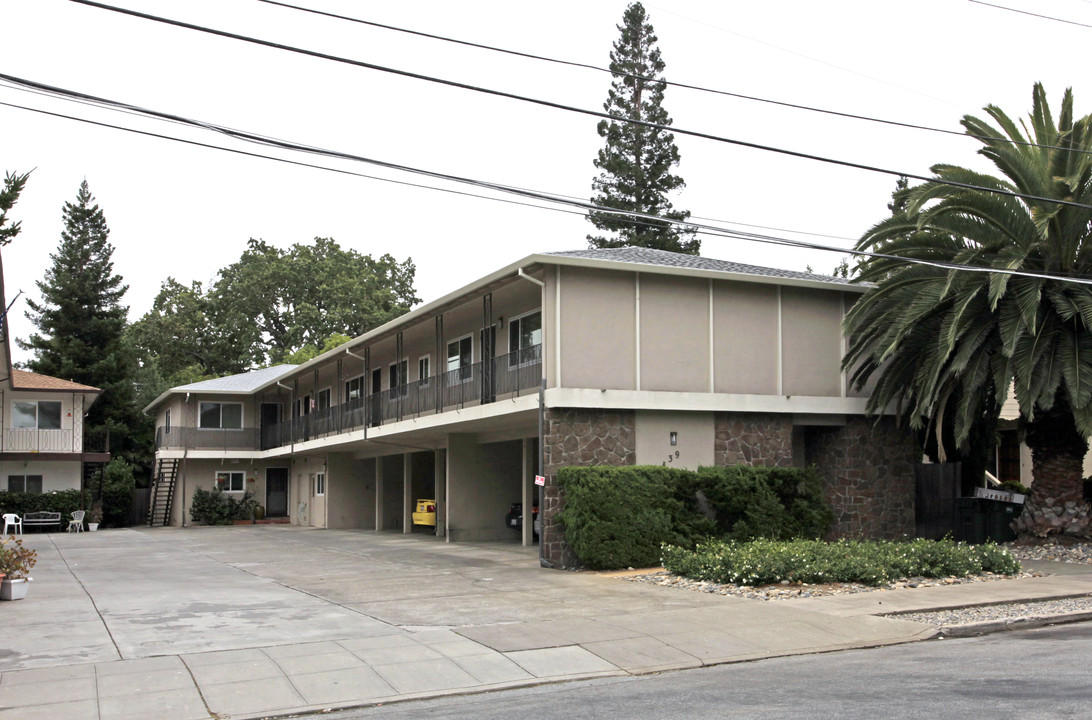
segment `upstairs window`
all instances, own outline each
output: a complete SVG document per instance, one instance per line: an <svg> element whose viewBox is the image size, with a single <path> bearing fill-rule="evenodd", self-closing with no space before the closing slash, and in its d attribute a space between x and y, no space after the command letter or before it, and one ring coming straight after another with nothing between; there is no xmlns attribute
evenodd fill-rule
<svg viewBox="0 0 1092 720"><path fill-rule="evenodd" d="M241 403L211 402L200 402L199 407L199 427L203 429L241 429L243 414Z"/></svg>
<svg viewBox="0 0 1092 720"><path fill-rule="evenodd" d="M468 336L448 343L447 349L447 372L458 370L458 374L451 376L450 380L468 380L471 376L471 366L473 361L472 350L472 337Z"/></svg>
<svg viewBox="0 0 1092 720"><path fill-rule="evenodd" d="M517 353L514 358L515 362L520 364L534 361L538 359L537 352L534 348L542 343L541 311L536 312L513 319L509 323L509 353Z"/></svg>
<svg viewBox="0 0 1092 720"><path fill-rule="evenodd" d="M317 395L317 411L323 411L328 410L331 406L331 390L328 388L320 391Z"/></svg>
<svg viewBox="0 0 1092 720"><path fill-rule="evenodd" d="M408 378L408 360L403 360L398 363L394 363L389 366L389 387L391 390L402 389L401 394L405 395Z"/></svg>
<svg viewBox="0 0 1092 720"><path fill-rule="evenodd" d="M418 375L420 386L427 386L429 381L430 373L430 356L424 356L419 358L418 365Z"/></svg>
<svg viewBox="0 0 1092 720"><path fill-rule="evenodd" d="M355 400L358 400L364 397L364 380L362 376L351 379L345 383L345 402L349 403Z"/></svg>
<svg viewBox="0 0 1092 720"><path fill-rule="evenodd" d="M14 401L12 415L12 427L22 429L56 430L61 428L61 403L57 401Z"/></svg>

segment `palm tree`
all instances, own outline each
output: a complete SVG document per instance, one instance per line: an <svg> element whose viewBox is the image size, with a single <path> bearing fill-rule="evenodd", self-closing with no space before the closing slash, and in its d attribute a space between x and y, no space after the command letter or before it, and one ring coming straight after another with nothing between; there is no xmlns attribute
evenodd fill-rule
<svg viewBox="0 0 1092 720"><path fill-rule="evenodd" d="M1023 534L1090 534L1089 506L1083 499L1082 465L1092 427L1092 286L1085 282L1092 277L1092 115L1074 121L1071 92L1067 89L1056 124L1041 84L1034 85L1032 115L1017 125L994 105L984 109L997 126L972 116L963 117L964 130L982 143L979 153L997 166L998 177L950 165L933 166L934 180L905 191L905 204L863 236L856 249L885 255L864 260L858 278L875 284L848 313L845 324L850 343L843 365L858 388L874 380L868 411L878 413L891 406L913 427L934 432L943 453L944 424L950 422L954 444L965 448L975 429L996 419L1002 401L1012 386L1033 460L1033 489L1016 527Z"/></svg>

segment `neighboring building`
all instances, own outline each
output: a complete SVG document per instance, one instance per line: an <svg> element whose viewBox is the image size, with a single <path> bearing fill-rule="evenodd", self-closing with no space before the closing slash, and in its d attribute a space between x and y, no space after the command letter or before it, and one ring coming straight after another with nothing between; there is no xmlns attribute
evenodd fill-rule
<svg viewBox="0 0 1092 720"><path fill-rule="evenodd" d="M4 507L2 491L41 493L80 488L86 479L98 473L109 460L107 436L85 432L83 418L98 396L100 389L64 380L12 368L7 316L0 316L0 374L0 507ZM2 269L0 272L0 303L7 307L3 289Z"/></svg>
<svg viewBox="0 0 1092 720"><path fill-rule="evenodd" d="M252 489L268 514L319 527L410 531L413 502L420 497L437 500L437 534L454 541L515 538L502 522L511 502L542 506L543 561L562 566L573 562L555 517L563 499L553 479L557 467L590 464L817 465L825 477L839 535L897 536L914 531L913 463L919 458L911 437L896 431L891 419L864 418L866 397L849 389L839 365L844 352L841 318L864 289L839 278L763 268L655 250L622 248L531 255L297 367L286 366L170 389L145 409L157 417L157 458L166 478L175 470L183 501L172 506L169 522L181 524L194 488L218 484L230 493ZM541 442L546 485L536 497ZM522 542L531 543L531 523L525 522Z"/></svg>

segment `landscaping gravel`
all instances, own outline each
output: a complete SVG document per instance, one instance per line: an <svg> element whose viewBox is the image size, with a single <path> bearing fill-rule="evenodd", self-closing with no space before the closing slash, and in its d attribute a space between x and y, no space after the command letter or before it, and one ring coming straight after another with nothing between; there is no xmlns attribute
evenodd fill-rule
<svg viewBox="0 0 1092 720"><path fill-rule="evenodd" d="M1008 580L1016 578L1040 577L1051 573L1026 571L1009 576L990 573L960 578L909 578L876 587L853 583L809 584L783 584L754 587L698 581L682 577L662 570L623 576L625 580L724 595L730 595L767 601L866 592L900 590L912 588ZM989 605L933 612L899 614L898 618L945 627L992 621L1004 621L1081 612L1092 612L1092 595L1055 600ZM1005 545L1018 560L1042 560L1058 562L1092 564L1092 543L1062 544L1051 543L1033 546Z"/></svg>

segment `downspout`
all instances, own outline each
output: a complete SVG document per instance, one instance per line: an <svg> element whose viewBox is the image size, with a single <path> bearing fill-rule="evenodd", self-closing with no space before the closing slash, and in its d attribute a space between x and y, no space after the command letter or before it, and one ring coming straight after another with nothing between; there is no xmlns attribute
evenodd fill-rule
<svg viewBox="0 0 1092 720"><path fill-rule="evenodd" d="M538 475L545 477L544 464L544 395L546 387L546 330L547 324L544 320L541 324L543 337L542 346L542 360L543 376L540 381L538 411ZM525 273L523 268L517 268L517 276L539 286L541 290L540 297L541 312L545 317L545 306L546 286L544 282ZM544 545L545 526L543 522L543 531L539 533L539 561L541 567L553 568L552 563L544 557ZM545 506L544 498L539 498L543 505L539 512L544 516ZM532 512L532 531L534 521ZM528 521L524 515L524 522Z"/></svg>
<svg viewBox="0 0 1092 720"><path fill-rule="evenodd" d="M182 508L181 527L187 527L187 510L186 503L187 479L187 471L188 445L184 445L184 451L182 461L182 489L181 502ZM187 392L184 401L184 405L188 406L190 399L190 393ZM183 418L184 423L188 418Z"/></svg>

